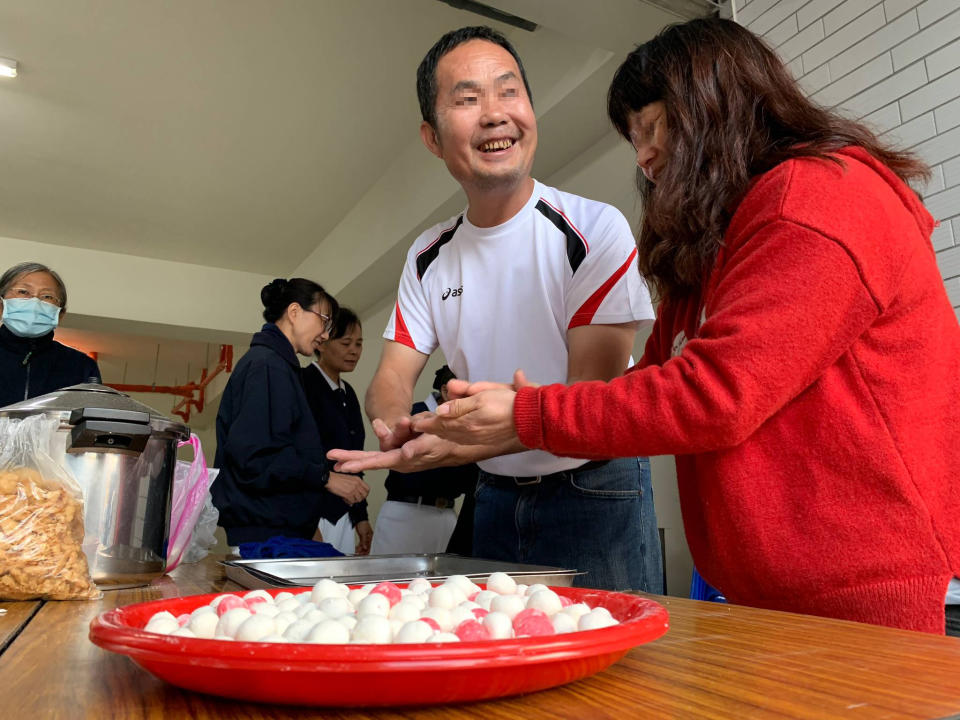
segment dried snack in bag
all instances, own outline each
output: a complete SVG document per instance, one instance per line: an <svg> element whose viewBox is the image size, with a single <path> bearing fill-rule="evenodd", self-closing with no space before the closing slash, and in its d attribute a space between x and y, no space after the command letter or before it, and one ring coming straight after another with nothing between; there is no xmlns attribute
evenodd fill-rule
<svg viewBox="0 0 960 720"><path fill-rule="evenodd" d="M59 419L50 415L36 415L24 419L0 418L0 600L52 599L57 600L98 598L101 594L92 580L82 546L84 537L83 506L80 488L66 470L51 458L48 449L59 426Z"/></svg>

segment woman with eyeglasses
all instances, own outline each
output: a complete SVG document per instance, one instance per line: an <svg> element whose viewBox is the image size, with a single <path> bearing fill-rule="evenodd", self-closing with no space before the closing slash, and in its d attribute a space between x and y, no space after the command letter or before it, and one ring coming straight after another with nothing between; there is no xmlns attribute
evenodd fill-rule
<svg viewBox="0 0 960 720"><path fill-rule="evenodd" d="M37 262L24 262L10 268L0 276L0 304L2 308L2 323L0 327L0 407L52 392L61 388L85 382L101 382L101 376L96 361L83 353L54 340L55 329L66 310L67 292L61 277L48 267Z"/></svg>
<svg viewBox="0 0 960 720"><path fill-rule="evenodd" d="M304 278L276 279L262 289L264 326L253 336L249 351L239 360L224 390L216 420L217 448L215 464L221 471L210 490L230 546L265 541L276 536L311 539L321 517L336 522L339 517L326 517L342 505L329 502L331 493L351 505L363 501L370 489L359 477L331 472L301 381L301 370L297 355L310 356L328 337L338 309L337 301L318 284Z"/></svg>

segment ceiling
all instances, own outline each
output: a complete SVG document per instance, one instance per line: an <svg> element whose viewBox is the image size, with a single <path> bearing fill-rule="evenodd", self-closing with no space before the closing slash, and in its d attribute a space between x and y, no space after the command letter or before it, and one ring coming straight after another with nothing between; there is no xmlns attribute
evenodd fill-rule
<svg viewBox="0 0 960 720"><path fill-rule="evenodd" d="M540 135L535 174L546 179L611 133L602 104L612 71L627 51L669 23L712 10L709 0L489 0L490 5L539 24L531 33L430 0L0 0L0 56L19 60L20 76L0 83L0 237L272 275L288 275L320 251L336 261L334 289L342 301L361 309L395 288L397 269L411 240L423 228L457 211L464 203L441 163L432 162L426 172L450 189L397 228L364 205L385 178L423 178L422 164L433 160L420 146L414 72L425 51L447 30L469 24L490 24L504 32L518 47L533 88ZM150 382L157 350L152 338L129 344L105 325L96 329L74 326L71 342L118 358L108 363L111 375L126 373L126 382ZM208 355L207 343L170 347L180 376ZM355 236L338 246L336 233L349 220Z"/></svg>

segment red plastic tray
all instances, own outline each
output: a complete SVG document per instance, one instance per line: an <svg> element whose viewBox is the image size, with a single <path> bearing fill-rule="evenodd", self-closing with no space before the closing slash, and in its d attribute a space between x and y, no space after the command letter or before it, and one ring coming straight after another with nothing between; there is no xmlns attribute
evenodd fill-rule
<svg viewBox="0 0 960 720"><path fill-rule="evenodd" d="M360 644L337 645L236 642L174 637L142 631L151 615L165 609L177 617L207 603L219 593L140 603L107 611L91 621L90 638L97 646L125 655L156 676L181 688L230 698L269 703L321 706L391 706L439 704L480 700L530 692L564 684L592 675L619 660L630 648L656 639L668 630L668 612L656 602L626 594L587 589L554 587L554 591L574 601L607 608L621 624L606 628L550 636L479 642L374 645ZM285 590L267 590L274 595Z"/></svg>

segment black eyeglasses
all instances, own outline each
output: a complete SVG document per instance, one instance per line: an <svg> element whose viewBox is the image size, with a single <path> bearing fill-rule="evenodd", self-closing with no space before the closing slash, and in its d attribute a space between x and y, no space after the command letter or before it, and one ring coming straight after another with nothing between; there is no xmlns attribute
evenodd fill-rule
<svg viewBox="0 0 960 720"><path fill-rule="evenodd" d="M333 332L334 326L333 319L329 316L318 311L313 310L308 308L304 308L305 310L318 316L324 321L324 332L329 333Z"/></svg>

